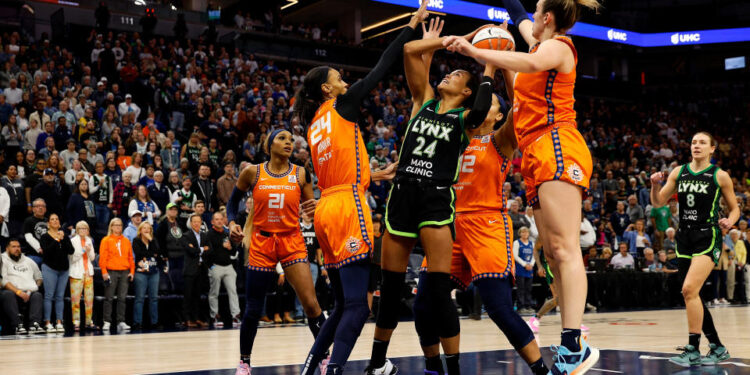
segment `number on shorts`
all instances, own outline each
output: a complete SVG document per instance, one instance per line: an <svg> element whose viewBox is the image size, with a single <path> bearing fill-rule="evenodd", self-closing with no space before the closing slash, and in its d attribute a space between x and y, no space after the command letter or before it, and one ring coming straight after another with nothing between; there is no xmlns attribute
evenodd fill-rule
<svg viewBox="0 0 750 375"><path fill-rule="evenodd" d="M283 194L269 194L270 199L268 204L269 208L276 209L283 209L284 203L284 199L285 195Z"/></svg>
<svg viewBox="0 0 750 375"><path fill-rule="evenodd" d="M426 147L424 147L426 142L424 138L420 136L416 139L418 144L413 153L418 156L426 155L430 158L434 157L437 140L435 140Z"/></svg>
<svg viewBox="0 0 750 375"><path fill-rule="evenodd" d="M461 172L464 173L473 173L474 169L472 168L474 165L476 161L476 156L474 155L464 155L463 158L461 165Z"/></svg>
<svg viewBox="0 0 750 375"><path fill-rule="evenodd" d="M689 207L693 207L695 204L695 198L694 194L691 193L686 196L686 202L688 206Z"/></svg>

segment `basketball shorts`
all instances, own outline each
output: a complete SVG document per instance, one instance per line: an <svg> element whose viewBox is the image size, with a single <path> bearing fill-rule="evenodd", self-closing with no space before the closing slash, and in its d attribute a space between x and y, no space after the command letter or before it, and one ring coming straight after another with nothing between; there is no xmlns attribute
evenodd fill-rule
<svg viewBox="0 0 750 375"><path fill-rule="evenodd" d="M675 251L678 258L691 259L703 255L709 256L713 260L715 264L718 264L721 254L723 241L720 228L717 226L710 226L691 228L681 226L677 232L675 244Z"/></svg>
<svg viewBox="0 0 750 375"><path fill-rule="evenodd" d="M368 258L370 254L373 231L371 212L363 192L357 189L357 185L337 185L323 191L315 213L314 222L315 231L323 254L326 268L339 268L344 265Z"/></svg>
<svg viewBox="0 0 750 375"><path fill-rule="evenodd" d="M512 252L513 235L511 219L507 213L501 212L489 212L485 213L459 214L455 220L456 238L453 245L451 271L451 277L458 287L465 290L471 282L486 278L505 278L511 276L515 267ZM422 269L427 271L427 261L425 257L422 264Z"/></svg>
<svg viewBox="0 0 750 375"><path fill-rule="evenodd" d="M386 208L385 222L388 230L391 234L410 238L417 238L419 230L425 226L437 226L452 225L455 218L455 194L452 186L432 186L407 182L395 182L390 191Z"/></svg>
<svg viewBox="0 0 750 375"><path fill-rule="evenodd" d="M521 171L526 187L526 196L528 204L532 206L538 205L538 199L537 190L542 183L556 180L568 182L581 187L585 193L589 187L589 183L593 168L591 154L582 136L574 126L568 125L554 126L549 130L538 135L533 133L525 142L519 142L523 154L521 167Z"/></svg>
<svg viewBox="0 0 750 375"><path fill-rule="evenodd" d="M275 272L277 263L281 263L282 267L287 267L293 264L308 261L308 256L307 251L303 237L299 229L281 233L270 233L254 228L248 254L248 268L252 270L259 271Z"/></svg>

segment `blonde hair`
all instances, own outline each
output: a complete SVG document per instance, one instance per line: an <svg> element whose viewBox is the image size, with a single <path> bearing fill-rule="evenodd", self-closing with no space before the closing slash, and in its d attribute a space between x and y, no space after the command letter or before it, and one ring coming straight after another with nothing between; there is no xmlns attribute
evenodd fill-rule
<svg viewBox="0 0 750 375"><path fill-rule="evenodd" d="M609 254L611 257L612 255L612 251L610 247L604 247L602 250L602 255Z"/></svg>
<svg viewBox="0 0 750 375"><path fill-rule="evenodd" d="M121 225L121 227L124 226L123 221L119 218L113 218L110 222L108 226L108 231L107 235L110 236L113 234L112 227L114 223L119 222ZM123 229L124 231L124 228Z"/></svg>
<svg viewBox="0 0 750 375"><path fill-rule="evenodd" d="M597 12L601 7L600 0L544 0L542 11L544 13L551 12L555 18L555 23L557 30L566 31L572 28L579 19L583 8L587 8Z"/></svg>
<svg viewBox="0 0 750 375"><path fill-rule="evenodd" d="M78 234L78 231L81 229L89 229L90 231L90 228L87 222L82 220L78 222L77 222L75 226L76 234Z"/></svg>
<svg viewBox="0 0 750 375"><path fill-rule="evenodd" d="M136 236L137 238L141 238L142 233L146 226L151 227L152 229L152 236L153 234L153 228L149 222L147 221L143 221L138 227Z"/></svg>
<svg viewBox="0 0 750 375"><path fill-rule="evenodd" d="M530 234L530 231L528 227L524 226L522 226L522 227L518 229L519 237L521 233L525 232Z"/></svg>

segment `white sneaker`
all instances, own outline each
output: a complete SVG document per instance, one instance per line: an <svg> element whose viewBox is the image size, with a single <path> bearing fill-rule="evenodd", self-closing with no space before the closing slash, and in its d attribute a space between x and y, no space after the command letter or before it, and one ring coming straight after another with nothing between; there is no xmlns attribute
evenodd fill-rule
<svg viewBox="0 0 750 375"><path fill-rule="evenodd" d="M111 328L111 323L107 321L104 321L102 328L102 331L107 332L109 332Z"/></svg>
<svg viewBox="0 0 750 375"><path fill-rule="evenodd" d="M28 331L29 331L29 334L38 334L45 333L44 331L39 324L35 322L31 324Z"/></svg>
<svg viewBox="0 0 750 375"><path fill-rule="evenodd" d="M56 333L56 329L51 325L53 324L48 323L45 325L45 329L46 333L51 334L52 334Z"/></svg>
<svg viewBox="0 0 750 375"><path fill-rule="evenodd" d="M55 326L55 329L57 333L65 333L65 331L64 327L61 323L57 323Z"/></svg>
<svg viewBox="0 0 750 375"><path fill-rule="evenodd" d="M127 331L128 331L132 328L129 326L124 322L120 322L117 327L118 332Z"/></svg>
<svg viewBox="0 0 750 375"><path fill-rule="evenodd" d="M27 330L24 328L23 323L19 323L16 329L16 334L19 335L23 335L27 333Z"/></svg>
<svg viewBox="0 0 750 375"><path fill-rule="evenodd" d="M398 374L398 368L388 359L386 359L385 363L382 367L378 368L370 368L366 369L366 375L393 375Z"/></svg>
<svg viewBox="0 0 750 375"><path fill-rule="evenodd" d="M724 298L723 298L719 300L719 303L722 305L729 305L730 303Z"/></svg>

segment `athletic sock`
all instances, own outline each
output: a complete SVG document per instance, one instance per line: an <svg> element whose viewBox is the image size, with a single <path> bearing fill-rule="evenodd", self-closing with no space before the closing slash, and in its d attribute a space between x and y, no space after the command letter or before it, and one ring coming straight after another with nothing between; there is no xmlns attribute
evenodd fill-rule
<svg viewBox="0 0 750 375"><path fill-rule="evenodd" d="M448 375L460 375L460 370L459 359L460 353L445 355L447 372Z"/></svg>
<svg viewBox="0 0 750 375"><path fill-rule="evenodd" d="M311 332L314 338L317 338L318 335L322 326L325 321L325 317L323 313L321 313L318 317L312 318L308 318L308 325Z"/></svg>
<svg viewBox="0 0 750 375"><path fill-rule="evenodd" d="M718 336L718 334L714 333L710 334L706 333L705 335L707 339L710 343L714 344L718 347L724 346L723 345Z"/></svg>
<svg viewBox="0 0 750 375"><path fill-rule="evenodd" d="M370 362L370 366L375 369L383 367L385 365L386 357L387 350L389 345L389 341L383 341L375 339L374 338Z"/></svg>
<svg viewBox="0 0 750 375"><path fill-rule="evenodd" d="M536 362L529 364L529 366L531 370L534 375L546 375L549 373L549 369L546 366L544 362L542 357L540 357Z"/></svg>
<svg viewBox="0 0 750 375"><path fill-rule="evenodd" d="M438 373L440 375L444 375L445 373L442 362L439 354L438 356L430 357L425 357L425 369L429 371L434 371Z"/></svg>
<svg viewBox="0 0 750 375"><path fill-rule="evenodd" d="M576 329L568 328L563 328L561 335L561 345L565 347L572 352L579 352L581 349L579 339L580 341L581 332L580 328Z"/></svg>
<svg viewBox="0 0 750 375"><path fill-rule="evenodd" d="M241 361L249 366L251 365L251 362L250 355L241 355Z"/></svg>
<svg viewBox="0 0 750 375"><path fill-rule="evenodd" d="M699 348L701 334L699 333L690 333L689 336L689 345L693 346L697 351Z"/></svg>

